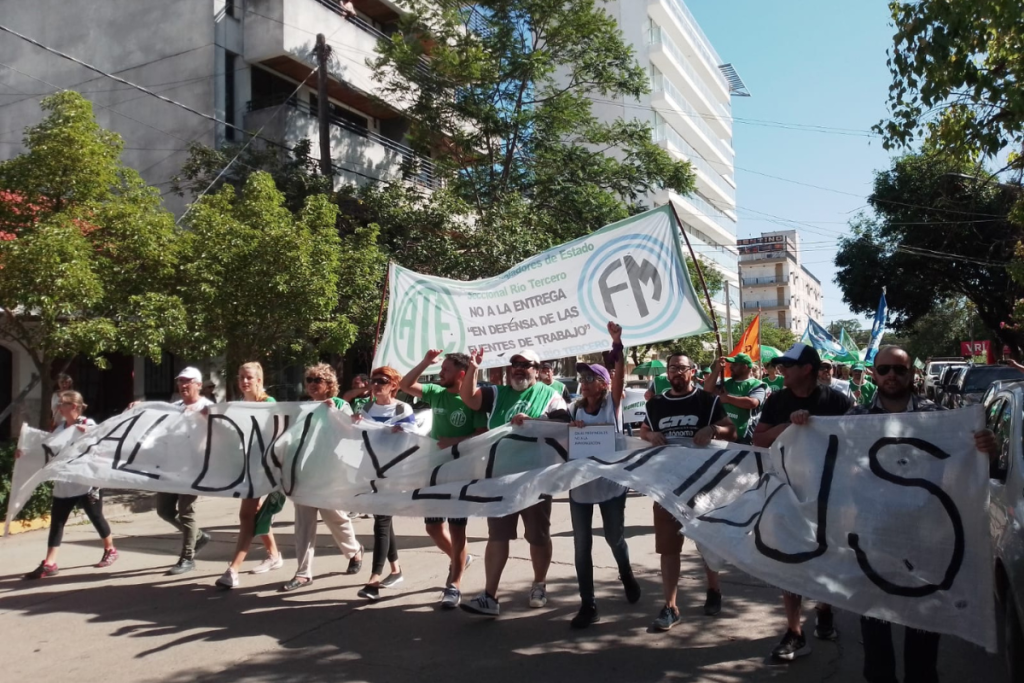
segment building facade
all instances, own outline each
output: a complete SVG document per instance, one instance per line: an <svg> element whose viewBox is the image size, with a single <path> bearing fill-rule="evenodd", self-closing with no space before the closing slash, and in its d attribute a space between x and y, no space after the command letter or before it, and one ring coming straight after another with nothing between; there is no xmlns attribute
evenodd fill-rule
<svg viewBox="0 0 1024 683"><path fill-rule="evenodd" d="M713 264L728 283L732 301L730 309L733 325L741 320L738 295L739 274L737 245L736 187L732 141L732 97L746 94L743 85L732 68L718 54L683 0L611 0L604 7L618 22L626 41L632 45L638 61L649 71L651 93L638 100L595 100L594 113L610 121L617 118L646 120L652 128L655 141L677 159L690 162L695 172L696 188L691 194L683 195L667 189L653 194L649 200L656 206L672 203L696 254ZM724 291L713 297L713 305L720 320L724 322L727 308Z"/></svg>
<svg viewBox="0 0 1024 683"><path fill-rule="evenodd" d="M789 329L799 336L805 331L809 319L822 321L823 303L820 280L801 264L800 238L795 230L762 233L760 237L738 240L742 309L744 315L751 315L759 310L780 328Z"/></svg>

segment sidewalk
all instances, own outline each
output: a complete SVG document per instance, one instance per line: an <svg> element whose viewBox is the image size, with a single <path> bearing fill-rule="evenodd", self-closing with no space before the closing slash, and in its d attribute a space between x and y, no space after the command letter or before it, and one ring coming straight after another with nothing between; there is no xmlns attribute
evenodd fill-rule
<svg viewBox="0 0 1024 683"><path fill-rule="evenodd" d="M813 654L788 665L771 664L766 657L782 635L783 621L779 592L737 571L723 573L724 610L717 618L703 617L703 571L692 544L686 543L679 600L684 622L668 633L647 632L662 603L649 500L631 496L627 506L627 532L632 560L645 594L635 606L625 602L610 552L601 538L595 539L595 567L601 623L579 632L567 626L578 607L568 506L563 498L555 503L552 521L555 560L548 577L549 605L536 611L525 604L532 577L526 541L515 541L503 580L501 619L489 620L436 609L448 560L434 548L419 519L396 518L401 563L406 580L373 605L355 595L369 573L372 520L356 520L356 529L368 552L360 576L343 575L346 564L321 523L314 586L284 595L276 590L295 571L291 505L276 519L275 534L286 559L285 569L262 575L242 574L242 587L228 593L213 589L213 582L223 571L234 546L238 502L230 499L200 498L197 517L215 539L198 557L197 571L174 578L163 574L177 558L180 537L151 511L110 519L122 558L108 570L91 569L102 549L89 523L68 527L60 554L60 576L37 582L21 581L19 576L37 565L45 553L46 531L27 532L0 542L4 571L0 579L0 633L4 633L5 680L118 681L367 681L375 683L438 681L485 683L563 681L788 681L861 682L862 657L857 617L839 614L840 641L833 643L812 640ZM1000 659L950 636L940 646L940 674L944 681L980 680L998 683L1006 681ZM468 598L482 590L486 521L474 518L469 524L470 552L478 558L466 575L463 591ZM255 543L246 571L263 559L263 550Z"/></svg>

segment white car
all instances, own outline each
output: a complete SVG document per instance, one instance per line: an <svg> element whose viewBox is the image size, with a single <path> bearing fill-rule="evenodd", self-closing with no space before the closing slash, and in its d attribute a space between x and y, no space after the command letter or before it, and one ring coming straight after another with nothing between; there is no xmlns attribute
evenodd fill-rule
<svg viewBox="0 0 1024 683"><path fill-rule="evenodd" d="M935 387L946 368L952 366L964 366L968 364L961 360L945 360L943 361L935 361L928 363L925 369L925 377L924 384L925 394L928 399L935 400Z"/></svg>

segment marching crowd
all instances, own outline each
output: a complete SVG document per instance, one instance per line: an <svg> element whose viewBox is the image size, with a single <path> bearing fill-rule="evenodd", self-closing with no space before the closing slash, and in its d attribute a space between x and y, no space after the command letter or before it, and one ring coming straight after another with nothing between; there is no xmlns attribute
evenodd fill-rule
<svg viewBox="0 0 1024 683"><path fill-rule="evenodd" d="M915 372L909 355L898 346L883 347L869 370L854 364L847 379L833 378L833 364L800 342L766 366L763 373L746 353L720 358L702 373L687 355L675 352L667 358L667 372L650 383L640 437L653 445L680 443L703 446L715 439L768 448L787 429L807 424L814 417L942 410L915 392ZM306 396L359 420L375 421L399 429L415 429L414 408L396 397L401 392L428 405L433 414L431 436L443 449L505 424L522 425L526 419L559 420L576 426L613 425L621 432L626 373L621 326L608 323L611 347L600 363L578 363L579 397L570 403L568 391L552 375L551 366L529 349L512 355L505 383L477 384L483 354L430 352L404 376L389 366L356 377L341 397L335 370L323 362L305 369ZM548 498L514 514L487 520L483 592L462 600L463 575L475 558L467 553L466 519L425 518L426 532L451 562L439 606L489 617L500 615L500 581L521 521L534 575L528 598L531 608L547 605L546 576L553 557L550 528L552 500ZM594 507L599 507L605 540L613 554L626 601L638 603L642 591L632 569L625 534L626 487L601 478L571 490L569 497L580 607L570 626L583 629L599 620L592 559ZM295 505L296 571L280 590L295 591L312 584L317 519L322 519L348 563L346 574L360 573L365 552L354 531L351 512ZM72 509L81 507L103 540L104 552L98 567L107 567L119 557L102 510L102 491L60 482L55 486L46 559L24 578L39 579L56 575L62 532ZM254 538L259 538L268 556L251 571L258 574L282 568L285 564L269 524L285 503L284 495L277 491L265 498L240 501L238 538L232 560L215 585L228 590L238 586L240 569ZM666 632L682 620L676 599L683 539L680 522L657 503L653 503L654 545L660 557L663 604L651 627ZM181 574L195 569L194 557L211 539L196 522L194 495L158 493L157 513L182 533L182 550L169 574ZM391 516L374 515L371 575L357 594L371 601L404 580ZM887 622L861 617L866 680L881 683L896 680L891 628ZM935 682L939 635L908 628L904 656L907 681ZM801 596L783 593L785 633L770 655L786 662L811 652L802 627ZM63 377L55 402L55 430L90 428L82 396ZM203 411L212 404L203 394L202 373L189 366L175 378L182 411ZM238 388L244 401L274 401L264 390L261 365L247 362L238 369ZM723 597L718 573L705 566L707 589L703 612L711 617L721 612ZM831 641L838 637L830 606L818 603L813 635ZM985 429L974 435L977 450L992 459L998 451L994 435ZM442 360L437 384L420 384L420 376Z"/></svg>

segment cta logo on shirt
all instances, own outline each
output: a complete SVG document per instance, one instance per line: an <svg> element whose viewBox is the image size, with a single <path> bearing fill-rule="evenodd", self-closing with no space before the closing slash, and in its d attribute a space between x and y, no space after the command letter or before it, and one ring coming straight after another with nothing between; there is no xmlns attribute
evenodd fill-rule
<svg viewBox="0 0 1024 683"><path fill-rule="evenodd" d="M666 431L682 427L692 427L697 425L699 421L699 416L693 415L678 415L665 417L660 420L658 426L660 431Z"/></svg>

